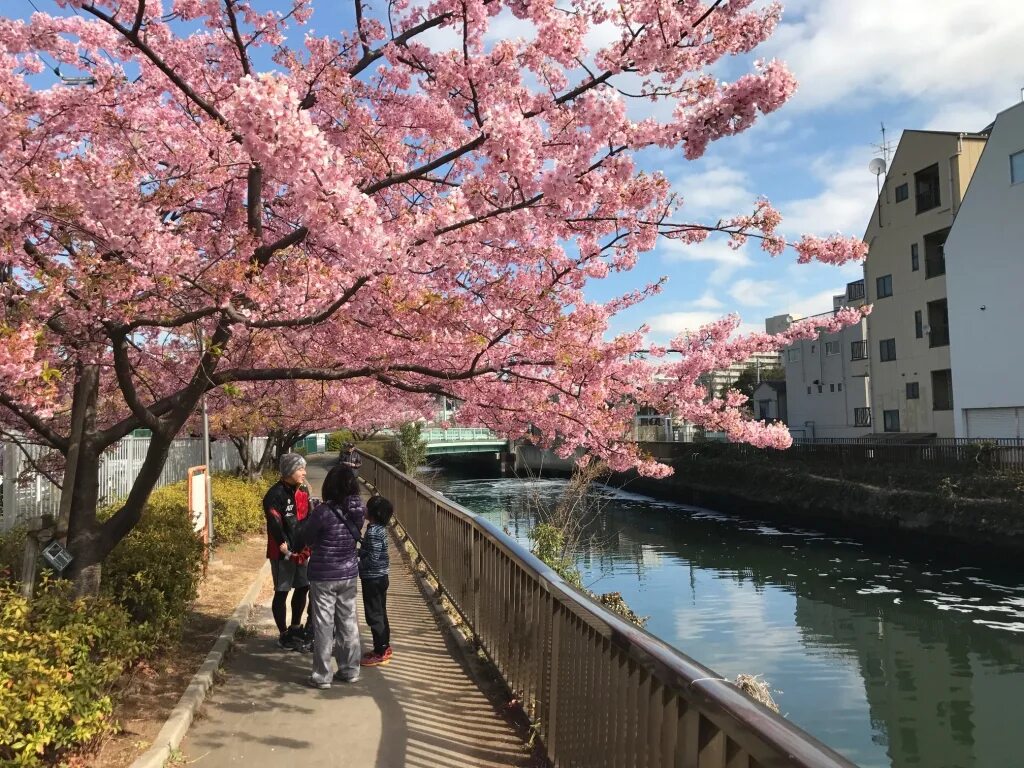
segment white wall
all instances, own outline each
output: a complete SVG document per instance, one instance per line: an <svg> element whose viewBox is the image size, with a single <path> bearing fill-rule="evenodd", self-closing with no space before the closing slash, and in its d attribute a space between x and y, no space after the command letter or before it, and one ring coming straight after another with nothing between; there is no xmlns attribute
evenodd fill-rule
<svg viewBox="0 0 1024 768"><path fill-rule="evenodd" d="M859 427L855 425L855 409L869 407L869 391L866 361L851 360L852 342L866 339L866 320L833 334L821 335L813 340L800 342L782 351L786 374L787 394L787 425L807 438L840 437L857 437L871 432L871 426ZM838 343L838 351L832 355L827 353L828 342Z"/></svg>
<svg viewBox="0 0 1024 768"><path fill-rule="evenodd" d="M1024 182L1010 184L1010 154L1024 150L1024 104L1019 104L998 115L993 131L969 186L946 244L947 275L956 436L966 437L966 409L1024 407Z"/></svg>

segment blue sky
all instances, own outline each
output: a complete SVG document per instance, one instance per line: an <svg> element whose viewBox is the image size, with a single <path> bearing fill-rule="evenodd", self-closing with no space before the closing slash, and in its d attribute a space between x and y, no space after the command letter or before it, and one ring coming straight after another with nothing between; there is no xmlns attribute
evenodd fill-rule
<svg viewBox="0 0 1024 768"><path fill-rule="evenodd" d="M757 57L785 59L801 83L794 100L743 135L715 143L701 161L687 162L680 152L647 152L640 157L641 167L662 170L685 199L689 219L707 221L749 210L758 195L767 195L783 214L785 234L862 234L875 198L875 178L867 170L884 121L894 145L905 128L976 131L991 122L997 112L1019 101L1024 83L1024 57L1019 54L1024 35L1024 14L1015 0L790 0L776 36L756 52ZM805 315L831 310L831 295L860 275L859 267L796 266L792 252L772 260L754 244L734 253L722 239L687 248L668 243L645 255L630 275L592 284L587 295L599 301L667 275L665 292L617 318L612 330L629 330L648 322L657 341L732 311L740 313L746 329L763 329L763 317L784 312ZM331 34L350 23L350 2L315 0L311 27L319 34ZM497 18L492 37L521 35L523 29L505 13ZM749 67L749 58L724 62L715 72L722 79L734 78ZM29 0L3 0L4 14L26 16L33 11ZM443 48L451 41L438 29L428 42ZM283 7L283 0L254 0L258 8ZM33 0L43 10L56 11L55 0Z"/></svg>

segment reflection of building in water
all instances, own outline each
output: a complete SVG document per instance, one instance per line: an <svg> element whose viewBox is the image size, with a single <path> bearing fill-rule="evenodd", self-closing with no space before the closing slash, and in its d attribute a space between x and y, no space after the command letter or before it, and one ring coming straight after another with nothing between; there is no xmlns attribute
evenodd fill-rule
<svg viewBox="0 0 1024 768"><path fill-rule="evenodd" d="M807 641L820 646L838 646L857 655L877 739L887 744L892 768L988 768L995 746L1014 737L1022 724L1018 701L1024 673L1008 674L1003 663L984 664L974 644L982 634L950 629L951 617L936 610L936 615L901 616L900 625L871 615L870 599L858 606L854 595L852 609L798 596L796 604L796 622L808 632ZM1019 644L992 637L996 645L1004 645L996 657L1016 656L1016 668L1024 671L1024 651ZM930 717L919 715L912 720L899 718L899 713L931 713ZM991 658L991 648L985 647L984 657Z"/></svg>

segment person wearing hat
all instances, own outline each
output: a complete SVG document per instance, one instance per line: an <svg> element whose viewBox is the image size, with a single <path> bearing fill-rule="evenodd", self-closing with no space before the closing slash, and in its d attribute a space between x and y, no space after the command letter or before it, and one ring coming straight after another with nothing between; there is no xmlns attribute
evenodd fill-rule
<svg viewBox="0 0 1024 768"><path fill-rule="evenodd" d="M279 647L298 651L304 647L304 633L301 627L301 618L306 606L309 589L307 566L310 550L299 546L296 540L296 526L309 514L309 495L304 486L306 478L306 461L301 455L294 453L282 454L279 462L280 480L269 489L263 499L267 530L267 557L270 561L275 593L272 603L272 613L279 632ZM288 593L291 592L291 624L287 622Z"/></svg>
<svg viewBox="0 0 1024 768"><path fill-rule="evenodd" d="M357 475L361 464L361 458L359 454L356 450L353 442L347 440L343 445L339 455L339 464L350 469Z"/></svg>

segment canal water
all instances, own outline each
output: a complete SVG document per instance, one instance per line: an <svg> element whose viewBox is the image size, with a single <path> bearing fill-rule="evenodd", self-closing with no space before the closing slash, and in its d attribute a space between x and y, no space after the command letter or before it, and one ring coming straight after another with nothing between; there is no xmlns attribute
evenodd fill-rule
<svg viewBox="0 0 1024 768"><path fill-rule="evenodd" d="M952 551L908 557L856 540L657 500L619 490L601 489L600 510L588 528L589 539L577 561L587 586L597 592L619 591L638 614L648 616L647 630L730 679L743 672L765 676L784 715L862 767L1017 768L1024 765L1024 569L1007 570L960 558ZM557 499L567 484L562 479L480 479L438 474L430 482L446 496L483 515L525 544L540 507Z"/></svg>

